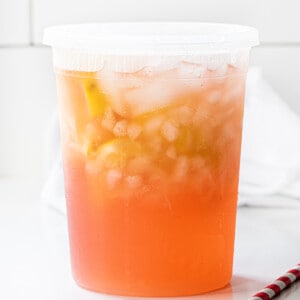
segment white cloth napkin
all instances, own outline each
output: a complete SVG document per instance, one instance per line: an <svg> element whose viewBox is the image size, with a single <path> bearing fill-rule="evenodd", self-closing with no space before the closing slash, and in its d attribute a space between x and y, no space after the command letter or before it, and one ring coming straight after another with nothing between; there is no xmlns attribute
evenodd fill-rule
<svg viewBox="0 0 300 300"><path fill-rule="evenodd" d="M262 196L278 195L291 197L291 201L281 204L286 205L300 203L300 116L295 112L279 97L268 83L263 79L261 69L254 68L249 71L247 83L247 90L245 104L245 108L242 149L239 194L240 192L240 204L251 204L272 205L272 199ZM295 202L293 198L298 198L299 201Z"/></svg>
<svg viewBox="0 0 300 300"><path fill-rule="evenodd" d="M247 90L245 102L244 124L239 192L239 205L270 206L279 206L283 207L294 206L300 207L300 118L275 92L263 78L260 69L254 68L249 70L247 82ZM53 161L54 153L60 153L60 147L58 121L57 115L55 115L48 130L45 157L46 165L51 165L48 178L43 188L42 197L45 203L61 212L65 212L65 202L63 184L63 173L60 155L57 155L57 159Z"/></svg>

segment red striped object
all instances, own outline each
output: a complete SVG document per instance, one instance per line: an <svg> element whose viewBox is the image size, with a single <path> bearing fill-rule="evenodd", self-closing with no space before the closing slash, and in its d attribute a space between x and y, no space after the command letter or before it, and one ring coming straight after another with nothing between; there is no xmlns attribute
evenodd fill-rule
<svg viewBox="0 0 300 300"><path fill-rule="evenodd" d="M252 296L249 300L269 300L276 296L283 290L289 286L294 282L300 278L300 263L290 270L282 276L280 277L260 291Z"/></svg>

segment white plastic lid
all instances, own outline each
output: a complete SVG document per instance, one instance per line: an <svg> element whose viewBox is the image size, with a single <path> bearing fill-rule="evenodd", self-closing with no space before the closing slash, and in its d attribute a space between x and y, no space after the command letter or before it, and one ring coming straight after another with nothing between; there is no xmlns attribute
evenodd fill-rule
<svg viewBox="0 0 300 300"><path fill-rule="evenodd" d="M169 52L179 54L184 54L196 51L212 51L225 49L227 50L237 48L249 48L258 44L258 31L254 28L245 26L229 24L184 22L136 22L124 23L105 23L83 24L56 26L50 27L45 29L43 43L52 47L85 51L101 54L141 54Z"/></svg>

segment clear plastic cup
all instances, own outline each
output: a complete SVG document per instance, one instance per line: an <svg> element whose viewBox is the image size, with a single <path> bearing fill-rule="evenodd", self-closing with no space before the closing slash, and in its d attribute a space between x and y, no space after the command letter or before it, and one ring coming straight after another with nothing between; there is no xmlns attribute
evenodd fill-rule
<svg viewBox="0 0 300 300"><path fill-rule="evenodd" d="M250 48L258 44L258 34L254 28L236 25L197 23L104 23L100 24L70 25L46 28L43 42L53 47L53 51L60 106L60 116L69 234L73 275L78 285L88 289L104 293L135 296L177 296L198 294L220 288L228 284L232 275L233 255L245 83Z"/></svg>

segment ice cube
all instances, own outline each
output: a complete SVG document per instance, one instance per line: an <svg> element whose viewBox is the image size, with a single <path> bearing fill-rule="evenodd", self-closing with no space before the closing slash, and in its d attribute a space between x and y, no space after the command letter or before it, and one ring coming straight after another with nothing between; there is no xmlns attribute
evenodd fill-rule
<svg viewBox="0 0 300 300"><path fill-rule="evenodd" d="M124 120L119 120L121 121L118 121L115 125L113 129L113 133L114 133L116 137L122 137L127 135L128 121Z"/></svg>
<svg viewBox="0 0 300 300"><path fill-rule="evenodd" d="M129 124L127 130L128 135L130 139L134 140L137 139L140 134L141 134L142 128L140 125L136 124L132 123L134 124Z"/></svg>
<svg viewBox="0 0 300 300"><path fill-rule="evenodd" d="M216 76L221 77L222 77L226 76L228 68L228 64L226 63L222 63L216 70L215 72Z"/></svg>
<svg viewBox="0 0 300 300"><path fill-rule="evenodd" d="M174 86L169 83L165 82L152 81L150 82L144 82L144 85L140 88L130 90L126 92L125 97L125 101L126 105L132 117L138 116L142 114L148 113L170 105L172 102L175 94L175 90Z"/></svg>
<svg viewBox="0 0 300 300"><path fill-rule="evenodd" d="M181 106L181 107L174 109L171 114L175 121L176 121L180 124L185 126L190 124L192 122L193 112L194 114L193 109L188 106Z"/></svg>
<svg viewBox="0 0 300 300"><path fill-rule="evenodd" d="M215 103L221 100L222 98L222 91L218 90L215 90L211 91L208 95L207 100L211 103Z"/></svg>
<svg viewBox="0 0 300 300"><path fill-rule="evenodd" d="M207 82L207 78L203 77L204 78L200 77L202 78L193 78L182 80L182 92L185 93L186 89L191 92L193 91L200 92L205 86Z"/></svg>
<svg viewBox="0 0 300 300"><path fill-rule="evenodd" d="M127 176L125 180L126 180L126 182L130 188L138 188L142 186L143 181L141 176L135 175L133 176Z"/></svg>
<svg viewBox="0 0 300 300"><path fill-rule="evenodd" d="M242 68L242 69L247 66L248 62L248 55L245 55L245 53L238 51L234 51L236 52L232 52L231 55L229 62L229 65L234 68Z"/></svg>
<svg viewBox="0 0 300 300"><path fill-rule="evenodd" d="M232 52L230 59L229 65L234 68L237 68L239 65L239 57L238 52Z"/></svg>
<svg viewBox="0 0 300 300"><path fill-rule="evenodd" d="M144 129L145 133L150 134L152 134L160 130L160 128L164 120L164 117L161 115L157 115L150 118L150 119L146 121L144 125Z"/></svg>
<svg viewBox="0 0 300 300"><path fill-rule="evenodd" d="M116 118L114 113L112 109L110 108L108 108L105 112L102 121L102 126L108 130L112 132L116 124Z"/></svg>
<svg viewBox="0 0 300 300"><path fill-rule="evenodd" d="M117 186L120 182L122 178L122 172L120 170L116 169L112 169L107 172L106 180L107 178L107 183L109 188L113 188Z"/></svg>
<svg viewBox="0 0 300 300"><path fill-rule="evenodd" d="M104 56L104 65L102 69L102 71L106 71L124 73L133 73L138 71L142 69L145 65L145 59L143 56L115 55Z"/></svg>
<svg viewBox="0 0 300 300"><path fill-rule="evenodd" d="M183 78L188 79L201 77L204 75L206 68L201 64L190 63L186 62L182 62L178 68L178 74L180 78Z"/></svg>
<svg viewBox="0 0 300 300"><path fill-rule="evenodd" d="M149 139L147 144L151 151L155 153L157 153L161 152L163 145L163 141L161 137L159 136L154 135L151 139Z"/></svg>
<svg viewBox="0 0 300 300"><path fill-rule="evenodd" d="M122 97L122 90L121 86L124 81L121 77L121 76L115 73L111 72L109 72L102 74L98 74L99 78L96 80L98 80L98 84L101 88L101 90L105 95L105 99L109 105L115 113L121 116L128 116L128 111Z"/></svg>
<svg viewBox="0 0 300 300"><path fill-rule="evenodd" d="M113 143L108 142L108 143L101 145L101 146L98 150L96 159L97 165L100 169L105 168L114 168L119 165L120 165L120 156L117 145Z"/></svg>
<svg viewBox="0 0 300 300"><path fill-rule="evenodd" d="M192 123L195 125L199 125L200 123L204 121L205 123L209 118L209 113L208 108L202 106L198 108L197 108L195 113L194 114L192 119Z"/></svg>
<svg viewBox="0 0 300 300"><path fill-rule="evenodd" d="M127 74L126 78L123 78L119 80L116 84L116 86L120 89L125 90L130 89L134 89L142 87L143 83L143 80L140 78L134 76L128 75Z"/></svg>
<svg viewBox="0 0 300 300"><path fill-rule="evenodd" d="M244 98L245 86L245 82L243 78L239 78L233 77L232 79L230 78L227 79L226 88L223 93L223 102L240 101Z"/></svg>
<svg viewBox="0 0 300 300"><path fill-rule="evenodd" d="M175 125L168 121L167 121L163 123L161 130L161 132L163 136L167 141L172 142L176 140L179 134L179 130Z"/></svg>
<svg viewBox="0 0 300 300"><path fill-rule="evenodd" d="M207 69L210 71L214 71L218 68L219 64L217 57L213 55L212 55L208 57L207 62Z"/></svg>

